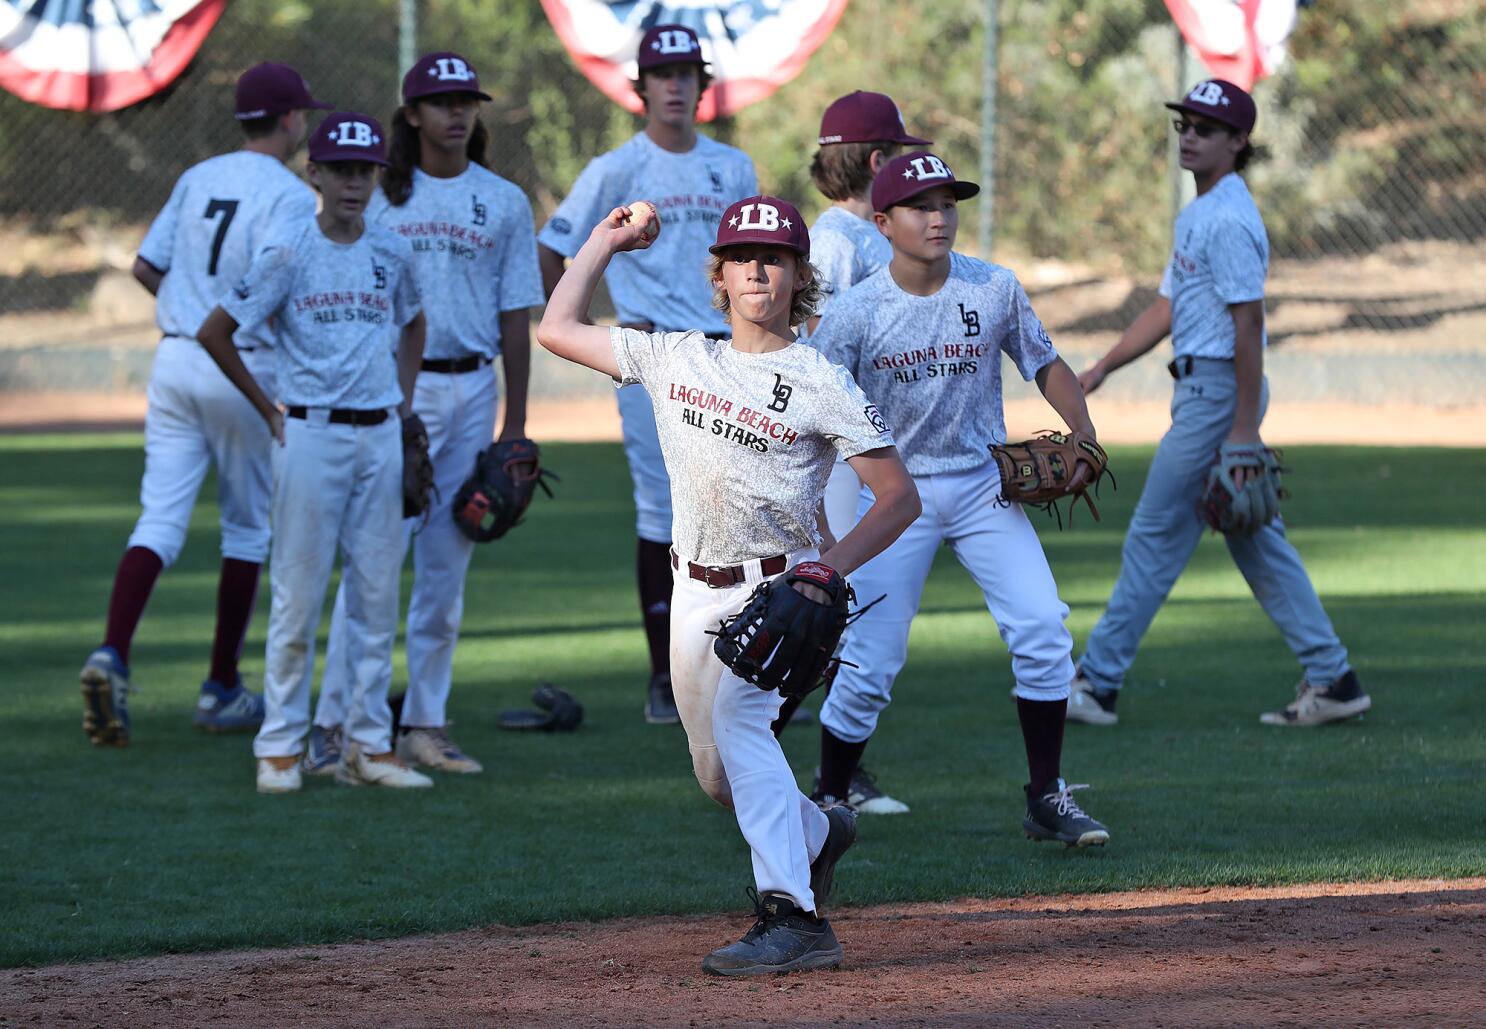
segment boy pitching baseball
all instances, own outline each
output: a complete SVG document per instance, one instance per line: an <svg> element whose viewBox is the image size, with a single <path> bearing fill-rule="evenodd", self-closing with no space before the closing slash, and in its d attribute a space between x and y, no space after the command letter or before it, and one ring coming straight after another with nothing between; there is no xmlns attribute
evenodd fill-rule
<svg viewBox="0 0 1486 1029"><path fill-rule="evenodd" d="M146 235L133 268L134 275L157 299L157 322L163 335L151 372L145 428L145 468L140 491L142 511L115 575L103 644L88 657L80 675L84 704L83 728L94 745L127 747L132 732L128 708L130 645L157 577L181 552L197 494L210 467L216 467L222 538L215 635L207 679L202 684L194 724L207 732L255 730L263 718L263 699L243 687L237 665L256 596L261 564L269 552L270 441L261 430L258 414L221 374L194 338L197 330L229 284L239 281L275 223L315 213L314 194L283 164L304 142L307 110L330 107L312 98L300 74L284 64L259 64L238 78L234 114L247 139L238 151L208 159L184 172ZM272 333L262 327L240 330L233 339L241 360L273 392Z"/></svg>
<svg viewBox="0 0 1486 1029"><path fill-rule="evenodd" d="M923 513L888 549L856 571L852 583L862 597L887 596L847 633L842 667L822 708L821 802L843 797L907 656L909 630L935 554L946 543L977 583L1010 651L1017 709L1029 766L1024 827L1029 836L1081 846L1106 843L1109 832L1080 808L1060 772L1066 703L1074 673L1067 613L1037 536L1020 505L1006 501L988 442L1006 442L1000 373L1003 353L1040 391L1069 428L1091 438L1095 435L1077 379L1055 350L1018 280L1010 270L953 252L960 202L978 194L978 185L958 180L940 157L919 150L892 159L877 174L871 193L877 225L893 246L892 261L834 303L811 342L827 357L847 367L897 430L900 447L923 501Z"/></svg>
<svg viewBox="0 0 1486 1029"><path fill-rule="evenodd" d="M1177 216L1174 247L1157 299L1139 315L1108 354L1080 376L1085 391L1093 393L1109 373L1142 356L1170 334L1176 358L1168 366L1175 381L1171 426L1158 447L1124 542L1120 575L1107 607L1088 640L1069 704L1069 720L1095 725L1115 725L1118 694L1144 634L1195 549L1205 527L1194 512L1220 447L1258 452L1269 390L1263 372L1265 333L1264 287L1269 255L1266 229L1241 174L1251 155L1256 110L1252 97L1231 82L1216 79L1199 82L1182 101L1165 105L1177 113L1181 166L1194 175L1197 195ZM1310 726L1356 717L1371 706L1280 518L1249 535L1225 534L1225 544L1258 601L1282 634L1304 670L1295 699L1282 709L1260 715L1266 725ZM1260 475L1257 461L1236 474Z"/></svg>
<svg viewBox="0 0 1486 1029"><path fill-rule="evenodd" d="M796 208L778 198L757 196L735 202L724 212L712 250L710 277L718 308L729 317L732 338L716 340L697 330L661 333L590 325L587 313L596 284L613 255L649 246L646 224L621 205L591 231L550 299L537 339L552 352L648 391L671 479L675 514L670 656L676 698L698 781L707 795L732 808L752 853L757 921L739 942L713 951L703 962L704 970L721 975L747 975L839 966L843 950L821 912L836 863L855 838L855 815L843 806L826 812L801 793L770 725L780 709L781 696L743 681L718 659L707 631L742 608L756 586L808 561L823 573L848 573L890 543L917 514L920 504L885 423L847 374L809 347L796 345L790 327L810 314L816 293L805 226ZM855 528L823 555L815 517L826 478L837 453L848 460L876 497ZM807 598L816 586L792 583Z"/></svg>
<svg viewBox="0 0 1486 1029"><path fill-rule="evenodd" d="M311 136L309 178L323 196L320 214L281 226L242 279L202 325L198 336L225 373L252 403L279 444L274 450L272 598L265 671L265 720L254 742L258 792L279 793L300 789L302 749L310 727L310 685L316 629L337 550L342 552L351 694L346 722L347 746L336 775L342 783L426 788L432 780L404 766L393 753L387 700L403 539L402 436L396 414L407 414L423 347L424 323L410 244L399 235L365 222L362 216L386 151L382 127L364 113L340 112L329 115ZM282 409L269 397L230 345L237 327L260 325L271 317L278 327L278 395Z"/></svg>
<svg viewBox="0 0 1486 1029"><path fill-rule="evenodd" d="M655 199L665 231L650 249L617 253L604 279L621 325L662 333L696 328L718 340L728 335L728 321L711 305L712 289L702 276L691 273L704 262L725 207L758 191L754 167L748 155L696 132L696 109L711 80L697 35L686 26L663 24L647 29L638 48L636 91L645 104L645 128L620 147L593 160L579 176L565 200L538 234L539 258L549 295L561 275L565 259L574 257L583 241L582 228L596 224L610 210L641 195ZM677 724L680 719L673 696L668 653L672 575L669 557L672 534L671 489L649 399L638 384L617 391L626 457L633 483L637 538L636 564L639 595L651 666L644 717L651 724Z"/></svg>

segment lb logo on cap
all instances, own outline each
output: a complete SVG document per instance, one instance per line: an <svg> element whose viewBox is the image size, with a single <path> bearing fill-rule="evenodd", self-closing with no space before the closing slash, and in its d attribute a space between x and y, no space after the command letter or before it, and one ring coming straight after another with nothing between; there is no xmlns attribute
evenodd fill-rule
<svg viewBox="0 0 1486 1029"><path fill-rule="evenodd" d="M683 29L660 30L650 45L651 50L661 54L670 55L688 55L699 48L699 43L692 34Z"/></svg>
<svg viewBox="0 0 1486 1029"><path fill-rule="evenodd" d="M941 159L931 154L920 155L906 162L907 166L903 172L903 178L912 180L923 181L937 179L953 180L953 173Z"/></svg>
<svg viewBox="0 0 1486 1029"><path fill-rule="evenodd" d="M966 200L978 194L979 188L976 184L956 179L950 167L938 156L926 151L915 151L895 157L880 169L874 180L871 193L874 211L881 212L937 187L949 187L957 200Z"/></svg>
<svg viewBox="0 0 1486 1029"><path fill-rule="evenodd" d="M477 80L477 76L464 60L458 57L441 57L435 59L431 64L428 70L428 74L443 82L455 81L466 83Z"/></svg>
<svg viewBox="0 0 1486 1029"><path fill-rule="evenodd" d="M809 254L809 236L799 211L788 201L781 198L761 195L737 200L727 208L718 227L717 241L708 249L714 254L730 246L757 244L783 247L807 258Z"/></svg>
<svg viewBox="0 0 1486 1029"><path fill-rule="evenodd" d="M372 148L381 142L381 137L369 124L359 121L342 121L327 133L326 138L340 146L350 146Z"/></svg>
<svg viewBox="0 0 1486 1029"><path fill-rule="evenodd" d="M737 212L729 220L729 226L740 231L756 230L766 232L773 232L782 228L788 231L794 225L788 216L781 218L779 208L772 204L763 202L744 203Z"/></svg>

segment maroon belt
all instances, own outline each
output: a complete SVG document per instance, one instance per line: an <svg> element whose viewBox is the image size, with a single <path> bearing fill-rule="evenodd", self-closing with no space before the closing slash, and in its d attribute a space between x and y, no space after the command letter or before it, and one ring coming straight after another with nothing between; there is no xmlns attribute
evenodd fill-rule
<svg viewBox="0 0 1486 1029"><path fill-rule="evenodd" d="M746 569L743 565L725 566L707 566L688 561L686 565L690 577L703 582L710 588L726 588L746 581ZM781 574L787 568L787 556L782 554L761 559L759 563L761 574L767 577ZM680 558L673 549L670 556L673 568L680 569Z"/></svg>

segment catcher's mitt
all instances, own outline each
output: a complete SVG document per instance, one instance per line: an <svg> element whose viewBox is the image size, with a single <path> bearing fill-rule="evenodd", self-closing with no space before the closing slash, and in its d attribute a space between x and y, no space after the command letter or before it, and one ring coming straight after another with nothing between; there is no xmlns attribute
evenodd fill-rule
<svg viewBox="0 0 1486 1029"><path fill-rule="evenodd" d="M429 452L429 437L425 426L418 414L409 414L402 421L403 471L403 518L409 518L426 515L431 509L435 490L434 471Z"/></svg>
<svg viewBox="0 0 1486 1029"><path fill-rule="evenodd" d="M1104 448L1093 437L1080 432L1067 433L1045 430L1030 439L1014 443L990 444L988 448L997 462L1002 484L1002 496L1006 501L1039 508L1055 515L1062 529L1062 518L1057 502L1065 497L1084 500L1096 521L1101 519L1088 490L1097 491L1102 478L1107 475L1117 488ZM1074 489L1073 481L1077 464L1080 460L1089 466L1091 475ZM1073 507L1070 503L1070 526Z"/></svg>
<svg viewBox="0 0 1486 1029"><path fill-rule="evenodd" d="M1251 535L1278 516L1281 499L1287 496L1280 479L1282 453L1262 445L1232 444L1224 442L1219 449L1216 463L1210 469L1206 487L1198 503L1198 516L1211 528L1224 534ZM1241 487L1234 483L1233 473L1236 468L1259 468L1259 474L1251 478Z"/></svg>
<svg viewBox="0 0 1486 1029"><path fill-rule="evenodd" d="M532 700L539 710L509 709L501 712L497 723L501 729L521 731L569 732L577 729L582 723L584 712L582 705L566 690L548 683L543 683L533 693Z"/></svg>
<svg viewBox="0 0 1486 1029"><path fill-rule="evenodd" d="M473 473L459 489L452 507L453 518L465 535L476 542L487 542L501 537L520 521L538 485L550 498L552 494L546 480L561 478L554 473L540 467L540 452L536 442L524 438L496 442L478 455Z"/></svg>
<svg viewBox="0 0 1486 1029"><path fill-rule="evenodd" d="M716 637L714 651L718 658L742 679L764 690L778 689L784 696L804 697L822 684L840 662L834 655L846 626L866 608L850 616L847 609L856 596L838 572L819 562L803 562L779 577L758 585L739 614L721 622L718 630L707 633ZM811 599L794 588L795 581L816 586L830 596L827 604Z"/></svg>

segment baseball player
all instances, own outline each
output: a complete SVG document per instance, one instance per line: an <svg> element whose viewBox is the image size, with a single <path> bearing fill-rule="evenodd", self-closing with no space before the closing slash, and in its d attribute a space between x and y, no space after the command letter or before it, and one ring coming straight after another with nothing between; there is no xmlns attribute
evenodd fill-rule
<svg viewBox="0 0 1486 1029"><path fill-rule="evenodd" d="M218 587L216 626L208 676L202 684L194 722L203 731L228 732L254 729L263 721L263 699L243 686L237 665L256 596L260 567L269 547L270 449L256 413L223 376L195 340L195 332L227 286L241 278L273 222L314 213L314 194L283 164L305 140L306 110L330 106L313 99L300 73L283 64L260 64L243 73L236 86L235 116L247 138L240 150L198 163L183 174L142 242L132 273L157 299L157 323L163 335L152 367L145 427L145 466L140 491L142 511L115 575L103 644L89 656L81 672L85 731L95 745L127 747L131 731L128 709L130 644L157 577L180 554L198 491L210 467L216 466L223 556ZM272 335L261 327L237 333L234 341L245 364L273 390Z"/></svg>
<svg viewBox="0 0 1486 1029"><path fill-rule="evenodd" d="M733 809L752 853L758 921L739 942L710 953L702 968L721 975L747 975L840 965L843 950L820 912L837 861L855 837L855 815L843 806L824 812L799 790L770 725L781 705L780 693L746 683L721 663L706 632L742 608L757 585L819 555L815 513L835 454L846 456L876 498L857 525L824 556L843 575L888 544L915 516L920 506L886 425L846 372L809 347L795 345L791 327L809 314L817 294L808 260L809 238L797 209L782 199L755 196L734 202L722 216L709 269L719 308L730 317L732 339L713 340L700 330L662 333L587 324L594 289L613 255L648 246L647 224L622 205L598 222L551 296L537 338L555 354L647 389L675 490L674 590L670 642L675 694L699 783L709 796ZM794 584L803 594L818 587Z"/></svg>
<svg viewBox="0 0 1486 1029"><path fill-rule="evenodd" d="M316 629L337 550L342 554L348 659L353 680L345 725L348 742L336 775L342 783L426 788L432 781L396 759L390 736L391 714L387 704L403 538L402 435L396 414L408 415L425 336L411 243L362 217L387 150L381 125L365 114L341 111L328 116L310 137L308 176L323 198L320 213L278 227L249 270L201 326L199 338L225 373L252 403L280 445L273 448L273 545L270 575L272 598L266 657L264 722L254 742L257 791L276 794L301 788L300 754L310 727L310 685ZM278 325L277 406L229 344L238 326L257 326L272 317Z"/></svg>
<svg viewBox="0 0 1486 1029"><path fill-rule="evenodd" d="M816 188L832 202L810 228L812 263L817 270L822 297L817 315L809 320L808 329L813 331L835 297L888 264L893 249L874 224L870 192L875 173L906 146L929 146L933 141L909 135L894 100L881 93L856 91L834 101L823 114L816 151L809 171ZM826 487L823 504L830 533L845 534L855 522L861 483L845 461L837 461ZM846 798L859 814L907 814L909 807L883 792L865 768L857 767ZM781 731L802 698L787 698L775 731Z"/></svg>
<svg viewBox="0 0 1486 1029"><path fill-rule="evenodd" d="M612 208L643 195L655 199L665 231L650 249L617 254L605 279L620 324L648 332L697 328L717 339L727 335L728 323L711 305L712 290L702 276L690 274L704 262L724 209L734 201L758 192L755 170L748 155L696 132L696 108L711 79L695 32L681 25L657 25L645 32L638 49L636 91L645 104L645 128L620 147L591 161L575 182L570 193L538 234L539 254L546 290L549 294L562 274L565 259L574 257L584 240L584 227L598 223ZM652 724L677 724L680 720L673 697L668 654L672 573L668 554L672 538L671 491L649 399L636 384L616 393L637 514L637 574L641 607L651 664L644 718Z"/></svg>
<svg viewBox="0 0 1486 1029"><path fill-rule="evenodd" d="M481 102L489 100L472 65L457 53L437 52L420 57L403 79L403 106L393 115L388 166L368 206L366 219L411 241L425 300L427 341L413 397L413 409L427 429L435 475L435 501L428 514L405 522L404 541L412 535L414 578L406 631L409 686L402 707L396 751L405 762L455 773L479 773L483 766L448 737L446 707L452 684L452 661L463 609L463 587L475 544L455 526L450 509L461 484L494 434L498 386L493 360L501 358L508 399L500 438L524 438L530 349L528 309L544 302L530 205L519 187L486 168L487 132L478 117ZM327 650L326 669L305 759L305 772L331 775L338 765L344 713L352 676L349 664L343 588L337 595Z"/></svg>
<svg viewBox="0 0 1486 1029"><path fill-rule="evenodd" d="M1143 635L1196 547L1204 527L1194 511L1221 443L1260 446L1259 430L1269 399L1262 361L1266 344L1264 298L1269 253L1266 229L1241 174L1249 159L1256 112L1252 97L1231 82L1213 78L1199 83L1182 100L1165 106L1175 111L1182 167L1193 173L1197 195L1177 216L1173 250L1156 300L1134 320L1113 349L1079 377L1086 391L1093 392L1111 372L1147 353L1169 334L1176 355L1168 367L1175 381L1171 426L1158 447L1124 542L1121 571L1107 608L1089 638L1069 705L1069 719L1091 725L1115 725L1118 694ZM1260 715L1264 724L1308 726L1345 719L1364 713L1371 706L1281 520L1276 519L1253 535L1224 535L1229 552L1260 603L1299 660L1304 672L1295 700L1282 709Z"/></svg>
<svg viewBox="0 0 1486 1029"><path fill-rule="evenodd" d="M859 597L886 596L847 633L842 665L821 712L822 738L818 801L826 804L843 797L907 656L908 632L935 554L946 543L975 580L1010 651L1016 701L1030 772L1024 830L1035 839L1054 839L1077 846L1106 843L1109 833L1081 809L1059 773L1065 711L1074 670L1063 602L1034 529L1021 507L1002 496L999 472L986 444L1006 441L1000 372L1004 353L1073 431L1095 434L1076 376L1057 353L1012 271L953 252L958 202L977 195L978 185L957 180L944 160L918 150L888 161L874 179L872 199L877 225L894 247L891 262L835 302L811 341L824 355L849 370L896 430L901 452L923 500L923 513L890 547L852 575Z"/></svg>

